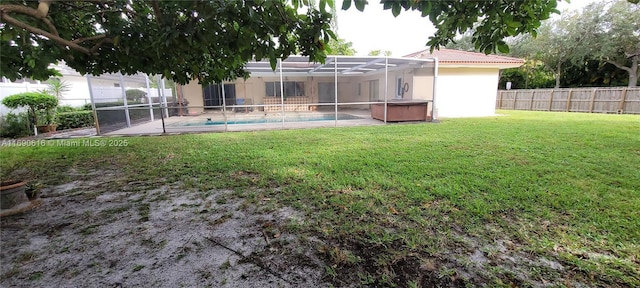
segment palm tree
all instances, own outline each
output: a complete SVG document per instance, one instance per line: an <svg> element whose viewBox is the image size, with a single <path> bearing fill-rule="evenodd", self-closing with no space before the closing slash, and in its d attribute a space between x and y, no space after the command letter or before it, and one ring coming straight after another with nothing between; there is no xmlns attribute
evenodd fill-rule
<svg viewBox="0 0 640 288"><path fill-rule="evenodd" d="M47 81L48 88L45 91L59 99L64 99L63 94L71 90L71 84L66 81L62 80L59 78L51 78L51 79Z"/></svg>

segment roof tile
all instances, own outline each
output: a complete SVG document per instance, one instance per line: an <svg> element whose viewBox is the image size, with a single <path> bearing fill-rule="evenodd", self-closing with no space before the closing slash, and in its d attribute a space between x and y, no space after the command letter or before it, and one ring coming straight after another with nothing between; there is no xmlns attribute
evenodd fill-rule
<svg viewBox="0 0 640 288"><path fill-rule="evenodd" d="M500 64L507 63L520 64L525 63L523 59L505 56L495 55L487 55L482 53L470 52L458 50L441 48L443 49L435 50L431 54L428 48L426 49L403 56L409 58L419 58L423 59L426 58L437 57L440 63L459 64Z"/></svg>

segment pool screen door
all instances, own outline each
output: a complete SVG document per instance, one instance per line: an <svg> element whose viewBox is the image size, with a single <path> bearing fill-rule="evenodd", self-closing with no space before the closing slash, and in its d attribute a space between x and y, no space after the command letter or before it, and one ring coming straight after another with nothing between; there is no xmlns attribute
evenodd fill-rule
<svg viewBox="0 0 640 288"><path fill-rule="evenodd" d="M223 106L222 97L222 92L219 84L210 85L203 87L203 94L204 106ZM231 106L235 104L236 94L235 84L224 84L225 94L225 101L227 106ZM208 110L214 107L206 107Z"/></svg>

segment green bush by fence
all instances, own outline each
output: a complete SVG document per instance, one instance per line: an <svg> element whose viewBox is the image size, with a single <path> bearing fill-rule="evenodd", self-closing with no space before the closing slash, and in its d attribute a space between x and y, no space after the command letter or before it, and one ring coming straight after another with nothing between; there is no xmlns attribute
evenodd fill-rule
<svg viewBox="0 0 640 288"><path fill-rule="evenodd" d="M0 118L0 137L5 138L16 138L25 137L31 135L32 131L28 122L28 117L27 112L16 113L18 114L9 113L4 116Z"/></svg>
<svg viewBox="0 0 640 288"><path fill-rule="evenodd" d="M71 112L65 112L57 114L58 130L70 129L86 127L90 127L94 125L94 119L92 111L75 111Z"/></svg>

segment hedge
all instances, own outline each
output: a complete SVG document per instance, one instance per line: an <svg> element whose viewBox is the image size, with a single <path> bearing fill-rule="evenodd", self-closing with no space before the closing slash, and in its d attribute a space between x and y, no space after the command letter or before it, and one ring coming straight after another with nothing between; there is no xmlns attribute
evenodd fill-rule
<svg viewBox="0 0 640 288"><path fill-rule="evenodd" d="M90 127L94 125L94 119L92 111L75 111L71 112L65 112L57 114L58 130L71 129L85 127Z"/></svg>

